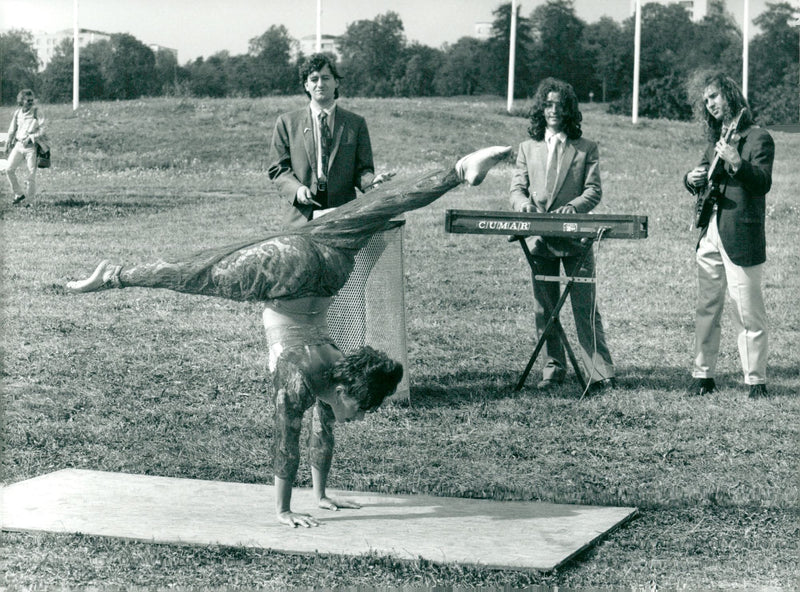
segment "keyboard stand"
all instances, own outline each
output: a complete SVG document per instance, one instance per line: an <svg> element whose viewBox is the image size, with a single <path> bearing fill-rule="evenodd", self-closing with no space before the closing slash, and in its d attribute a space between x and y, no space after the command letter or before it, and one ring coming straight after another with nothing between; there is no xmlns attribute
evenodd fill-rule
<svg viewBox="0 0 800 592"><path fill-rule="evenodd" d="M548 336L554 331L562 343L576 374L577 379L581 387L582 392L586 390L587 383L580 369L578 361L571 347L559 318L560 311L575 283L595 282L594 278L570 276L564 277L539 275L534 258L523 236L514 236L509 238L509 241L519 241L535 278L540 281L560 281L565 280L566 284L555 306L550 306L552 311L533 352L515 388L516 392L521 390ZM581 241L583 245L583 249L579 263L575 269L581 270L593 246L594 239L584 238ZM547 296L543 295L548 306L552 304L547 300Z"/></svg>

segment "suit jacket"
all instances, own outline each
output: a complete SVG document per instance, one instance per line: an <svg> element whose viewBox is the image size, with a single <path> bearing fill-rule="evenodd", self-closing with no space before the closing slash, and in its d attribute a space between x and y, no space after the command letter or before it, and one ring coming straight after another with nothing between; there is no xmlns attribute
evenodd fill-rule
<svg viewBox="0 0 800 592"><path fill-rule="evenodd" d="M577 213L588 213L601 201L602 192L599 168L599 156L597 144L584 138L574 139L567 139L564 146L561 164L552 196L547 197L545 189L548 149L545 141L527 140L520 144L516 164L511 183L510 203L513 210L520 211L526 205L533 203L539 212L549 212L568 204L574 206ZM579 251L579 241L568 239L529 237L526 241L534 254L544 254L543 248L555 256L576 255Z"/></svg>
<svg viewBox="0 0 800 592"><path fill-rule="evenodd" d="M300 186L309 187L313 195L317 194L316 154L311 109L307 108L280 115L276 122L270 148L268 176L279 186L279 192L287 198L293 206L288 218L290 225L301 224L310 219L316 206L304 206L296 202L296 193ZM375 173L368 129L364 118L337 105L332 133L332 144L327 177L328 188L327 207L337 207L356 198L355 188L365 189L364 175Z"/></svg>
<svg viewBox="0 0 800 592"><path fill-rule="evenodd" d="M770 133L756 126L751 127L739 133L738 150L743 162L738 171L732 175L730 166L726 164L716 178L722 197L718 198L716 218L722 243L726 253L733 263L740 266L750 266L762 263L766 260L765 215L765 196L771 188L774 153L774 143ZM715 150L713 142L707 148L699 164L707 166L713 161ZM694 195L698 192L686 182L686 175L684 181L687 187ZM700 236L706 233L705 227Z"/></svg>

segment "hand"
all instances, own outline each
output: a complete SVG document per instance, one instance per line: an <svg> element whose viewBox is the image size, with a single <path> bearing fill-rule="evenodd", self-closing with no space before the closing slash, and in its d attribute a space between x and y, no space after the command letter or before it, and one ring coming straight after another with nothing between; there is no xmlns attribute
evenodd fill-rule
<svg viewBox="0 0 800 592"><path fill-rule="evenodd" d="M29 135L23 141L23 146L30 146L34 144L34 142L33 138Z"/></svg>
<svg viewBox="0 0 800 592"><path fill-rule="evenodd" d="M571 204L567 204L552 211L557 214L573 214L577 213L575 206Z"/></svg>
<svg viewBox="0 0 800 592"><path fill-rule="evenodd" d="M277 517L279 522L295 528L298 526L302 526L306 528L319 526L319 522L311 516L307 514L296 513L289 511L279 512Z"/></svg>
<svg viewBox="0 0 800 592"><path fill-rule="evenodd" d="M715 151L721 159L730 165L736 170L740 167L742 160L736 147L728 143L723 140L719 140L715 147Z"/></svg>
<svg viewBox="0 0 800 592"><path fill-rule="evenodd" d="M361 505L355 502L347 500L338 500L324 496L319 500L318 504L321 509L336 511L341 508L346 509L360 509Z"/></svg>
<svg viewBox="0 0 800 592"><path fill-rule="evenodd" d="M693 187L698 188L703 187L707 184L708 180L708 167L703 166L701 167L697 167L691 171L687 175L687 183Z"/></svg>
<svg viewBox="0 0 800 592"><path fill-rule="evenodd" d="M397 174L394 172L387 172L385 173L381 173L376 176L375 177L372 182L371 185L375 186L389 180Z"/></svg>
<svg viewBox="0 0 800 592"><path fill-rule="evenodd" d="M323 207L313 199L313 196L309 188L305 186L302 186L298 188L296 196L296 200L299 204L304 205L309 205L313 204L319 207Z"/></svg>
<svg viewBox="0 0 800 592"><path fill-rule="evenodd" d="M523 204L520 210L521 212L534 213L538 212L538 209L536 205L532 203L525 203L527 204Z"/></svg>

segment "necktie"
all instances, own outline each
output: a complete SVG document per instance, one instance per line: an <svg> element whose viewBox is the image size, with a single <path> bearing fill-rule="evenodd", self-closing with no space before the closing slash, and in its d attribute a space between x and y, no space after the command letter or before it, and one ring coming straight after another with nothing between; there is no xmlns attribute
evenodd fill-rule
<svg viewBox="0 0 800 592"><path fill-rule="evenodd" d="M320 191L327 191L327 174L330 154L331 140L331 133L327 121L327 115L323 110L319 117L320 141L321 165L321 170L318 175L319 180L318 185Z"/></svg>
<svg viewBox="0 0 800 592"><path fill-rule="evenodd" d="M548 143L548 162L546 174L545 192L548 200L552 197L555 188L558 168L558 151L559 141L556 136L551 136Z"/></svg>

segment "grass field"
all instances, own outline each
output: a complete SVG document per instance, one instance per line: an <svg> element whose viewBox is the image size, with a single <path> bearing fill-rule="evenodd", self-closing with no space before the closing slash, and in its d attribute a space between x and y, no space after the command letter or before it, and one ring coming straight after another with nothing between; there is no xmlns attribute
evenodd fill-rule
<svg viewBox="0 0 800 592"><path fill-rule="evenodd" d="M448 586L656 589L797 589L799 544L800 284L797 243L800 134L774 133L777 155L767 217L768 253L765 292L771 321L768 400L748 400L728 315L724 321L717 393L701 399L687 396L694 312L692 204L680 181L704 148L694 124L643 120L637 126L592 104L584 107L584 135L599 142L604 196L597 212L649 216L649 239L604 241L597 252L600 302L620 387L583 401L573 380L547 395L535 391L538 364L524 391L512 389L534 346L530 277L520 249L499 236L445 234L444 211L449 208L506 209L511 162L496 167L481 187L457 189L423 210L408 213L405 240L411 404L387 406L360 424L340 425L330 487L500 499L637 506L639 517L554 574L525 573L367 557L300 557L250 549L175 547L84 536L3 533L2 585L11 590L56 588L251 589ZM271 405L267 396L266 351L259 306L153 290L125 290L71 297L61 287L69 279L85 277L101 258L130 262L180 255L278 228L286 206L266 177L268 143L277 113L304 105L301 97L251 100L162 99L86 104L73 114L69 106L43 106L53 141L53 167L39 176L40 195L23 206L11 207L7 191L2 201L2 275L4 435L3 480L6 484L67 467L254 483L271 483ZM518 145L526 136L526 118L507 115L500 98L411 100L343 99L341 103L367 117L379 171L419 172L488 144ZM311 477L304 461L298 485L309 486ZM0 122L10 121L12 109L3 108ZM574 336L569 315L563 316L567 333Z"/></svg>

